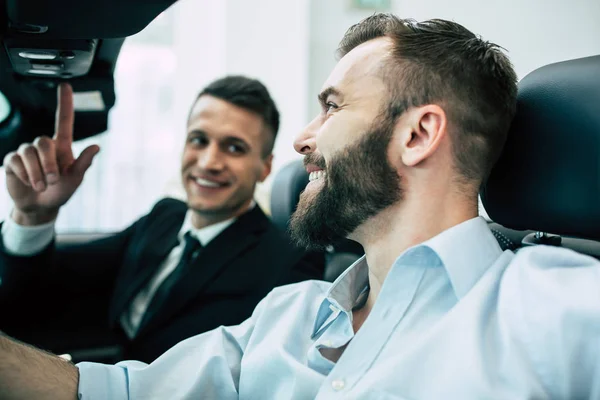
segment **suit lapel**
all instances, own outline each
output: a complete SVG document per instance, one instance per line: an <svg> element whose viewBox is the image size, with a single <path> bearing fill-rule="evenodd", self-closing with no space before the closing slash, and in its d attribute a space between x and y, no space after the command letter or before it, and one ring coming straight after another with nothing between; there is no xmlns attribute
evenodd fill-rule
<svg viewBox="0 0 600 400"><path fill-rule="evenodd" d="M187 207L182 208L177 207L149 222L148 229L142 234L146 235L137 243L139 255L135 259L134 265L130 266L122 279L118 283L115 292L110 314L110 320L112 324L116 323L125 309L139 292L149 281L172 250L178 243L178 234L184 220Z"/></svg>
<svg viewBox="0 0 600 400"><path fill-rule="evenodd" d="M269 225L268 219L256 205L254 209L238 218L238 220L213 239L201 252L192 265L175 285L164 305L156 316L140 329L138 336L168 320L189 302L205 290L220 272L235 260L246 250L260 239L260 233L267 229Z"/></svg>

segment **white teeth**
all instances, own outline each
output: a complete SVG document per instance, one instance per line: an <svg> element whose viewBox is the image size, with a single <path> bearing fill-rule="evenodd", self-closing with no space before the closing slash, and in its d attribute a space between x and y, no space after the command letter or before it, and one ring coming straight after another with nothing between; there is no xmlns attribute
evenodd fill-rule
<svg viewBox="0 0 600 400"><path fill-rule="evenodd" d="M209 187L218 187L221 186L217 183L207 180L200 178L196 178L195 180L198 185Z"/></svg>
<svg viewBox="0 0 600 400"><path fill-rule="evenodd" d="M321 170L319 171L315 171L310 173L309 176L309 182L325 177L326 173L325 171Z"/></svg>

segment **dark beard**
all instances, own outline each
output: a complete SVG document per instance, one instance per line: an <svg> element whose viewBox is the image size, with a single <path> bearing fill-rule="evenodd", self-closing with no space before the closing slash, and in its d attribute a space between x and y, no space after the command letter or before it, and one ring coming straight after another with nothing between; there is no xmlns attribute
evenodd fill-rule
<svg viewBox="0 0 600 400"><path fill-rule="evenodd" d="M299 246L319 250L341 239L346 238L368 219L400 200L402 196L400 177L388 161L387 152L393 132L394 120L388 116L379 124L370 129L360 141L346 148L339 154L334 156L326 169L324 158L313 153L305 157L305 164L312 163L327 171L321 189L314 193L302 193L297 208L290 221L290 231L292 238Z"/></svg>

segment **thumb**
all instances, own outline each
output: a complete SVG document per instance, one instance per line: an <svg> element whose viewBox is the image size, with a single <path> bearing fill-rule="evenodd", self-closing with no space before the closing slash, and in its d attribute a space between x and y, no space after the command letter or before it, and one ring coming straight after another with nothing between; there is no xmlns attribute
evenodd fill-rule
<svg viewBox="0 0 600 400"><path fill-rule="evenodd" d="M82 151L82 152L73 164L71 168L71 172L78 175L83 176L88 169L91 165L93 160L96 155L100 150L99 146L95 145L91 145Z"/></svg>

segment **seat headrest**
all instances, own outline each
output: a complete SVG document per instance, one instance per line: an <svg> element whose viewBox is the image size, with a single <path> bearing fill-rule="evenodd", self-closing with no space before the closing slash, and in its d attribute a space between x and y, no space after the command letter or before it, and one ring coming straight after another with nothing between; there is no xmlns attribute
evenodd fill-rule
<svg viewBox="0 0 600 400"><path fill-rule="evenodd" d="M527 229L557 234L600 240L600 55L548 65L540 68L523 78L519 85L517 112L509 133L504 151L481 192L483 205L492 220L506 227L521 230Z"/></svg>
<svg viewBox="0 0 600 400"><path fill-rule="evenodd" d="M296 208L301 193L309 182L309 178L304 166L302 160L295 160L283 167L276 175L271 188L271 218L274 224L283 231L287 231L290 218Z"/></svg>

